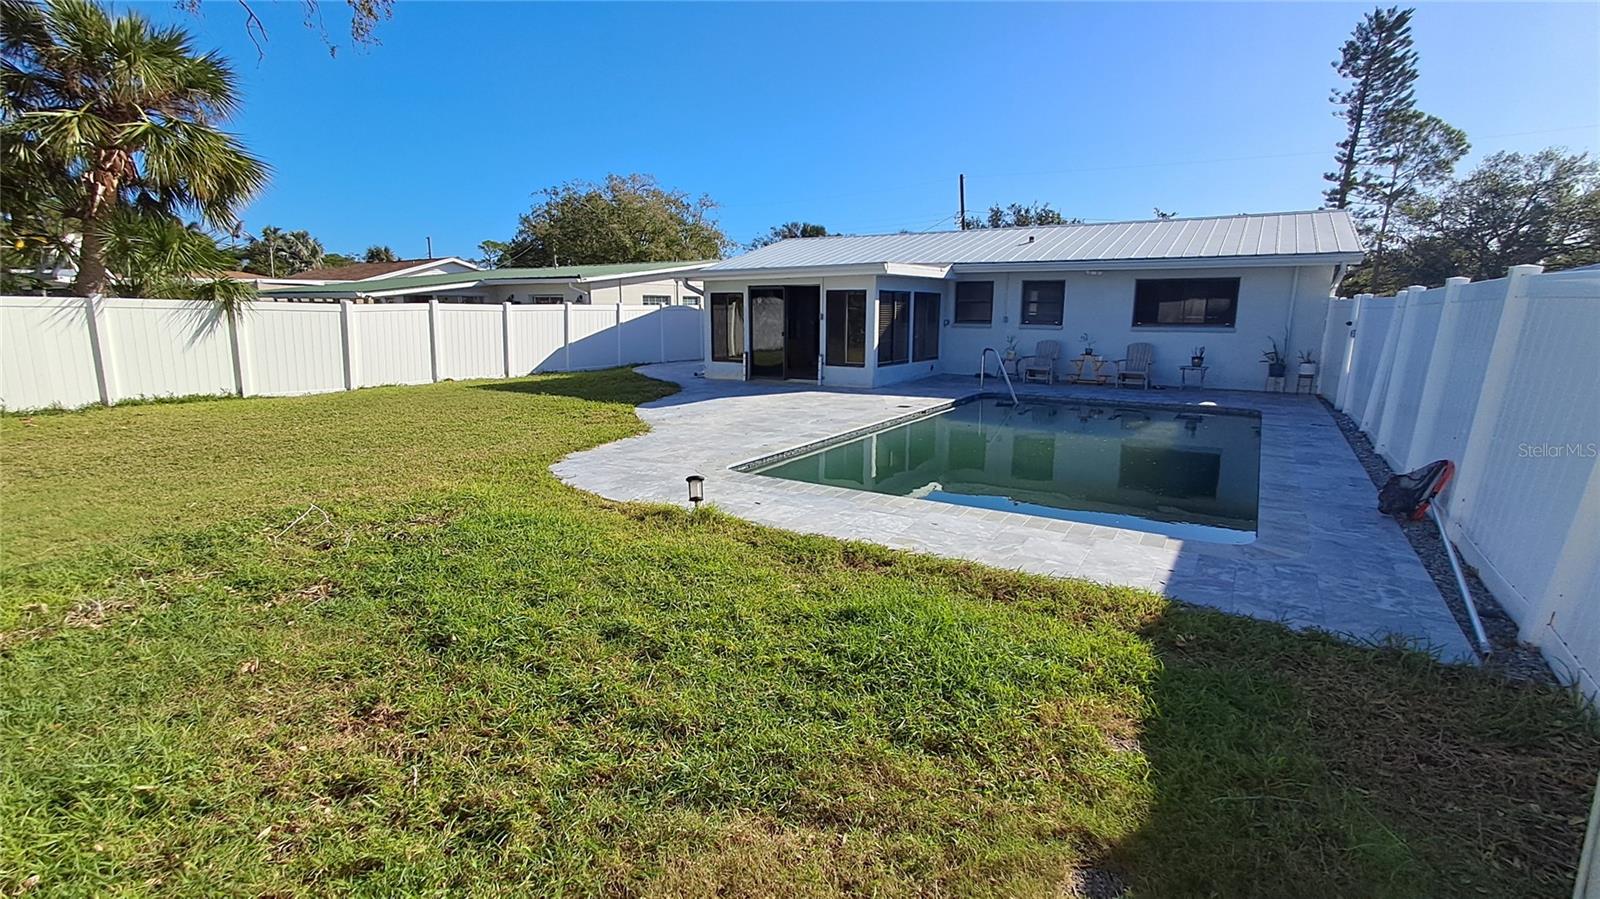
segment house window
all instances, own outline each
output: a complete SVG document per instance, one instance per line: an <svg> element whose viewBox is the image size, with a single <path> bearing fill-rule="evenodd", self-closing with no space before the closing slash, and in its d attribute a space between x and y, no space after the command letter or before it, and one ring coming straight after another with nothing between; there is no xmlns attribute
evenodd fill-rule
<svg viewBox="0 0 1600 899"><path fill-rule="evenodd" d="M1064 281L1024 281L1022 285L1022 309L1021 324L1026 325L1051 326L1059 326L1063 323L1064 289Z"/></svg>
<svg viewBox="0 0 1600 899"><path fill-rule="evenodd" d="M671 297L666 295L643 295L642 299L643 305L658 306L664 306L672 304Z"/></svg>
<svg viewBox="0 0 1600 899"><path fill-rule="evenodd" d="M532 303L538 305L561 305L564 301L564 297L557 295L532 295L530 298Z"/></svg>
<svg viewBox="0 0 1600 899"><path fill-rule="evenodd" d="M829 290L826 294L825 318L826 322L826 364L832 366L863 366L865 362L865 342L867 307L867 293L863 290Z"/></svg>
<svg viewBox="0 0 1600 899"><path fill-rule="evenodd" d="M914 361L923 361L937 359L939 355L940 312L942 295L936 292L919 292L914 293L913 312L914 319L912 357Z"/></svg>
<svg viewBox="0 0 1600 899"><path fill-rule="evenodd" d="M743 295L739 293L712 293L710 299L712 361L742 362L744 355L744 312Z"/></svg>
<svg viewBox="0 0 1600 899"><path fill-rule="evenodd" d="M909 358L910 303L911 296L909 291L880 291L878 317L878 364L882 366L906 363Z"/></svg>
<svg viewBox="0 0 1600 899"><path fill-rule="evenodd" d="M980 324L987 325L992 322L994 283L990 281L964 281L956 283L954 322L958 324Z"/></svg>
<svg viewBox="0 0 1600 899"><path fill-rule="evenodd" d="M1180 279L1137 279L1133 319L1133 326L1171 326L1234 327L1240 278L1184 278Z"/></svg>

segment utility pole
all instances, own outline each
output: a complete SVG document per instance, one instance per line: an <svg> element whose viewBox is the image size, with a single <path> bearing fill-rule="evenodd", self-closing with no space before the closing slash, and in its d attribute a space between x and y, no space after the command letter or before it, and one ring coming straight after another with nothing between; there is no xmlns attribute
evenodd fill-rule
<svg viewBox="0 0 1600 899"><path fill-rule="evenodd" d="M965 211L965 178L964 173L958 175L959 211L958 228L961 230L967 230L967 221Z"/></svg>

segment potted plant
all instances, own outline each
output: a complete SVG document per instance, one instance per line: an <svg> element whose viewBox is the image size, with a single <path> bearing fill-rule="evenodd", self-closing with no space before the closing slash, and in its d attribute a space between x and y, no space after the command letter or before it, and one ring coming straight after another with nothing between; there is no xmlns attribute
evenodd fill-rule
<svg viewBox="0 0 1600 899"><path fill-rule="evenodd" d="M1268 378L1283 378L1286 374L1286 362L1284 354L1274 338L1269 338L1270 348L1262 353L1262 359L1268 366Z"/></svg>
<svg viewBox="0 0 1600 899"><path fill-rule="evenodd" d="M1097 355L1094 348L1094 341L1092 336L1086 332L1080 335L1080 339L1084 346L1082 355L1086 357L1094 357Z"/></svg>
<svg viewBox="0 0 1600 899"><path fill-rule="evenodd" d="M1195 348L1192 353L1191 360L1191 367L1196 368L1200 368L1204 366L1205 351L1205 347L1201 346Z"/></svg>
<svg viewBox="0 0 1600 899"><path fill-rule="evenodd" d="M1318 366L1312 351L1308 350L1304 350L1299 355L1299 364L1298 373L1301 375L1316 375Z"/></svg>
<svg viewBox="0 0 1600 899"><path fill-rule="evenodd" d="M1016 348L1017 339L1015 335L1012 335L1007 338L1006 346L1004 352L1004 358L1008 361L1015 361L1018 357L1018 352Z"/></svg>

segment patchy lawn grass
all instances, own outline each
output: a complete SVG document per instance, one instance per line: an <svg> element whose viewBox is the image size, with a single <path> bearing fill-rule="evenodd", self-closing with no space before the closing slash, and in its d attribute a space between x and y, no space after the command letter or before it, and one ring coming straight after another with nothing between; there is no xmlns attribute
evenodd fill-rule
<svg viewBox="0 0 1600 899"><path fill-rule="evenodd" d="M1150 593L1038 578L766 529L711 512L608 503L563 487L546 470L562 454L639 431L631 407L668 389L624 371L280 399L187 403L2 420L4 592L0 596L0 889L48 894L310 895L515 892L646 895L1068 895L1085 870L1125 882L1133 895L1566 895L1600 752L1593 721L1564 693L1511 684L1401 650L1360 648L1264 623L1173 605Z"/></svg>

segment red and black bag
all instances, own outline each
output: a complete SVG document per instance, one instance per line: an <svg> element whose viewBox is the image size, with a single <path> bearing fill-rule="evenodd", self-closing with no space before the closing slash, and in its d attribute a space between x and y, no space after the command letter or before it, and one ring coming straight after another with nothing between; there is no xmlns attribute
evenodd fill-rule
<svg viewBox="0 0 1600 899"><path fill-rule="evenodd" d="M1442 491L1452 478L1455 466L1449 460L1438 460L1412 472L1391 477L1379 492L1379 512L1405 520L1420 521L1426 516L1431 503Z"/></svg>

